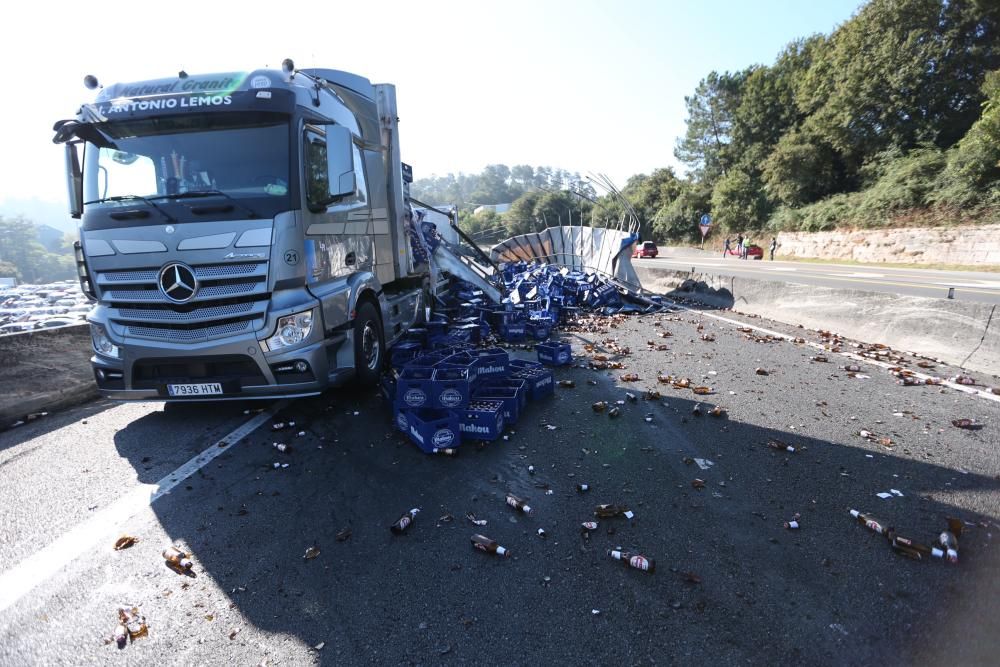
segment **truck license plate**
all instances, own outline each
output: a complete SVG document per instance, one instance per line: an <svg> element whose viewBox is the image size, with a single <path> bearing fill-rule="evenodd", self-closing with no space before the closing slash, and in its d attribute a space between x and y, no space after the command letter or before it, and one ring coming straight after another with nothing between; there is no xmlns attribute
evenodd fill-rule
<svg viewBox="0 0 1000 667"><path fill-rule="evenodd" d="M167 388L169 396L191 396L214 395L219 395L223 394L221 383L202 383L200 384L168 384Z"/></svg>

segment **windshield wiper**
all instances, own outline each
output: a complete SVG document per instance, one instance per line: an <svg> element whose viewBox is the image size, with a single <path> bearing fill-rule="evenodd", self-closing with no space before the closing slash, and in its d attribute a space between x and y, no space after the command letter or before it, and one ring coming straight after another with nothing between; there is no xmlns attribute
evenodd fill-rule
<svg viewBox="0 0 1000 667"><path fill-rule="evenodd" d="M84 202L85 205L90 204L97 204L109 202L142 201L162 214L169 222L174 223L178 221L163 209L152 201L152 198L135 195L122 195L118 196L107 197L95 200Z"/></svg>
<svg viewBox="0 0 1000 667"><path fill-rule="evenodd" d="M214 189L208 189L206 190L198 190L168 195L157 196L155 199L174 199L197 198L215 196L221 196L227 199L245 211L250 219L258 217L255 211L232 196L220 190Z"/></svg>

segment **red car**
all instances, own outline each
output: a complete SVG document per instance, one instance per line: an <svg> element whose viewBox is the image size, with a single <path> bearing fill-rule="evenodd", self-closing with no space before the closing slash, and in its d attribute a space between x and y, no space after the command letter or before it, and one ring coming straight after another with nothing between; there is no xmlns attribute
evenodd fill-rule
<svg viewBox="0 0 1000 667"><path fill-rule="evenodd" d="M747 259L762 260L764 256L764 249L757 245L751 244L747 249Z"/></svg>
<svg viewBox="0 0 1000 667"><path fill-rule="evenodd" d="M646 241L636 246L633 256L635 258L640 258L647 257L656 258L658 254L658 247L654 242Z"/></svg>

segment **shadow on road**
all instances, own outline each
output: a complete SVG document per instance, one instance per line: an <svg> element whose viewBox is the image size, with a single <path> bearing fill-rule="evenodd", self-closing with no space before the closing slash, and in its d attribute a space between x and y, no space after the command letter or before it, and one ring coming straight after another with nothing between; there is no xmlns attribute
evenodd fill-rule
<svg viewBox="0 0 1000 667"><path fill-rule="evenodd" d="M367 391L349 389L295 402L278 419L297 424L277 434L262 428L152 508L170 537L192 550L200 579L189 589L155 601L160 614L190 614L192 600L212 594L206 579L214 580L248 627L233 641L279 661L291 636L323 663L500 662L506 664L611 662L636 664L691 661L832 664L947 660L959 664L994 660L1000 626L998 560L989 538L997 517L958 509L939 498L973 496L994 499L980 506L994 512L999 481L900 456L735 420L693 416L691 393L672 392L659 401L628 403L616 421L589 409L593 401L623 398L626 390L606 375L574 368L558 373L578 385L528 409L508 442L464 446L458 458L426 457L393 429L389 408ZM959 566L906 560L892 553L885 541L852 521L848 509L869 510L911 538L931 542L953 515L967 522ZM117 434L116 445L140 469L145 440L177 419L201 419L200 407L185 415L153 414ZM618 544L656 559L655 575L629 570L606 557L605 550ZM579 528L599 503L627 503L636 519L603 519L588 540ZM468 538L478 531L493 538L513 552L506 561L472 550ZM394 537L387 526L411 506L422 510L407 534ZM504 506L505 491L528 498L536 513L529 518ZM767 447L770 438L795 446L794 455ZM905 495L882 501L874 495L892 487ZM800 512L800 530L785 530L781 524ZM277 440L293 445L285 456L271 446ZM476 527L464 517L470 511L489 524ZM303 558L310 546L321 552L314 559ZM590 484L591 492L577 493L577 482ZM690 459L711 460L706 470ZM708 395L703 406L724 399Z"/></svg>

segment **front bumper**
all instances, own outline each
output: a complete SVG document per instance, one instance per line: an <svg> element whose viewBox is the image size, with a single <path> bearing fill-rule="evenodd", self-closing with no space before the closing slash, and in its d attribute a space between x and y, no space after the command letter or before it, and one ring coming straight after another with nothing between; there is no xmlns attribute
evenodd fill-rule
<svg viewBox="0 0 1000 667"><path fill-rule="evenodd" d="M123 401L161 401L180 402L285 398L315 395L331 386L342 384L354 376L354 368L336 368L337 351L344 345L354 345L348 332L275 354L265 355L254 335L190 346L163 345L133 342L123 346L123 359L117 360L95 354L91 359L95 380L103 397ZM167 384L199 384L218 383L222 385L223 394L178 397L169 395ZM295 362L304 362L309 369L303 373L295 369Z"/></svg>

